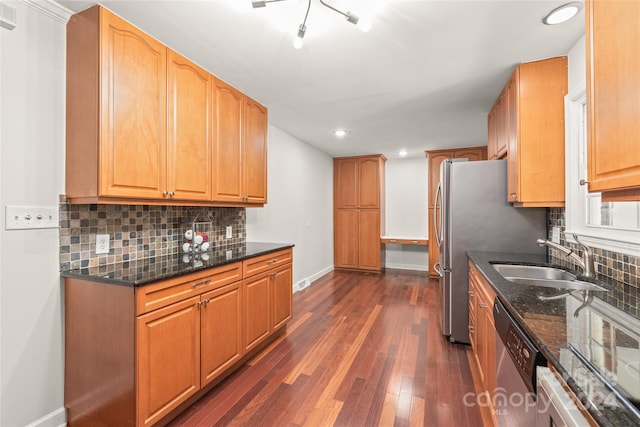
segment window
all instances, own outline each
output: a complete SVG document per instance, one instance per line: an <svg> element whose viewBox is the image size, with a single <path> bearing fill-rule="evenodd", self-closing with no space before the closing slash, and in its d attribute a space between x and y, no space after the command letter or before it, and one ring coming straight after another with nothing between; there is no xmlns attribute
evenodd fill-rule
<svg viewBox="0 0 640 427"><path fill-rule="evenodd" d="M640 202L602 202L600 193L587 193L587 185L580 185L581 180L587 181L587 162L586 137L587 133L586 94L586 87L584 81L578 91L568 94L565 98L566 132L566 191L567 195L566 212L566 227L568 232L578 234L585 243L591 246L636 256L640 256Z"/></svg>

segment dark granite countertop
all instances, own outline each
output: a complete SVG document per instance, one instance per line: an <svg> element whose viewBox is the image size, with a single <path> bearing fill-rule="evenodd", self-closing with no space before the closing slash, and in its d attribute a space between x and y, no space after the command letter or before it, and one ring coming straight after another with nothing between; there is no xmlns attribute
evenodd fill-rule
<svg viewBox="0 0 640 427"><path fill-rule="evenodd" d="M635 330L628 335L617 332L624 329L633 331L629 324L640 324L634 313L625 313L620 309L606 302L606 292L596 291L575 291L563 297L567 290L530 286L511 282L505 279L492 267L492 263L519 263L549 266L544 255L470 251L467 255L491 285L504 305L554 368L561 374L569 386L599 424L606 426L640 426L640 418L624 405L623 400L633 400L637 397L639 381L637 366L629 367L637 362L640 351ZM589 358L600 359L604 366L602 374L614 385L614 392L608 389L576 354L572 347ZM617 333L628 343L614 344L606 342ZM611 356L618 350L629 351L630 362L625 362L619 355ZM614 394L621 391L629 399L620 399ZM539 297L559 296L559 299L541 300ZM607 288L611 284L597 282ZM635 388L635 392L628 393L625 389L631 390Z"/></svg>
<svg viewBox="0 0 640 427"><path fill-rule="evenodd" d="M220 250L207 252L193 256L181 253L157 257L126 261L119 263L70 270L61 272L62 276L112 284L136 287L202 270L240 261L272 252L293 247L293 244L248 242L242 245L226 247Z"/></svg>

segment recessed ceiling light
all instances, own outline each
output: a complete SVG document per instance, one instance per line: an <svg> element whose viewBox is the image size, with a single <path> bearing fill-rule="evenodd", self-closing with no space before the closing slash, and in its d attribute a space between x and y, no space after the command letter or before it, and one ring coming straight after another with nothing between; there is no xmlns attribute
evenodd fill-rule
<svg viewBox="0 0 640 427"><path fill-rule="evenodd" d="M568 3L556 8L547 14L542 20L544 24L549 25L554 25L562 23L574 17L582 8L582 4L577 2L571 2L573 3Z"/></svg>
<svg viewBox="0 0 640 427"><path fill-rule="evenodd" d="M344 130L340 129L334 131L334 135L338 138L344 138L342 137L346 136L346 133L348 133Z"/></svg>
<svg viewBox="0 0 640 427"><path fill-rule="evenodd" d="M405 156L409 153L405 150L403 149L399 151L398 150L398 155L403 156Z"/></svg>

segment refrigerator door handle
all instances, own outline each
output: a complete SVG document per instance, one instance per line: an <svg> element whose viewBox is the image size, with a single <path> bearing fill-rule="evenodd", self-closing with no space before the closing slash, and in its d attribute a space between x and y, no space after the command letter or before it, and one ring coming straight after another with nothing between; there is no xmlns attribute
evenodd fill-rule
<svg viewBox="0 0 640 427"><path fill-rule="evenodd" d="M443 277L443 271L441 267L440 262L439 261L434 264L434 271L441 277Z"/></svg>
<svg viewBox="0 0 640 427"><path fill-rule="evenodd" d="M439 247L441 246L442 230L441 228L442 224L442 217L441 219L442 211L442 183L440 182L437 187L434 200L433 215L433 219L434 229L436 240L437 246ZM439 201L441 206L440 211L440 218L438 218L438 209ZM440 219L440 221L437 220Z"/></svg>

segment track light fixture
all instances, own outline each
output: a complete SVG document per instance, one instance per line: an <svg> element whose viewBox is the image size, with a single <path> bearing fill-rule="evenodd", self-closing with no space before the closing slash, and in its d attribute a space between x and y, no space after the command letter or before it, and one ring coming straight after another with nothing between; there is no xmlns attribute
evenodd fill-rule
<svg viewBox="0 0 640 427"><path fill-rule="evenodd" d="M322 5L344 16L347 21L355 25L364 32L368 31L371 27L369 22L359 20L359 17L349 11L343 12L336 8L328 4L323 0L318 0ZM299 27L293 42L294 47L297 49L301 49L304 43L304 38L306 31L306 24L311 4L311 0L308 0L308 5L303 22ZM252 4L253 8L265 7L267 3L277 2L285 0L252 0Z"/></svg>

